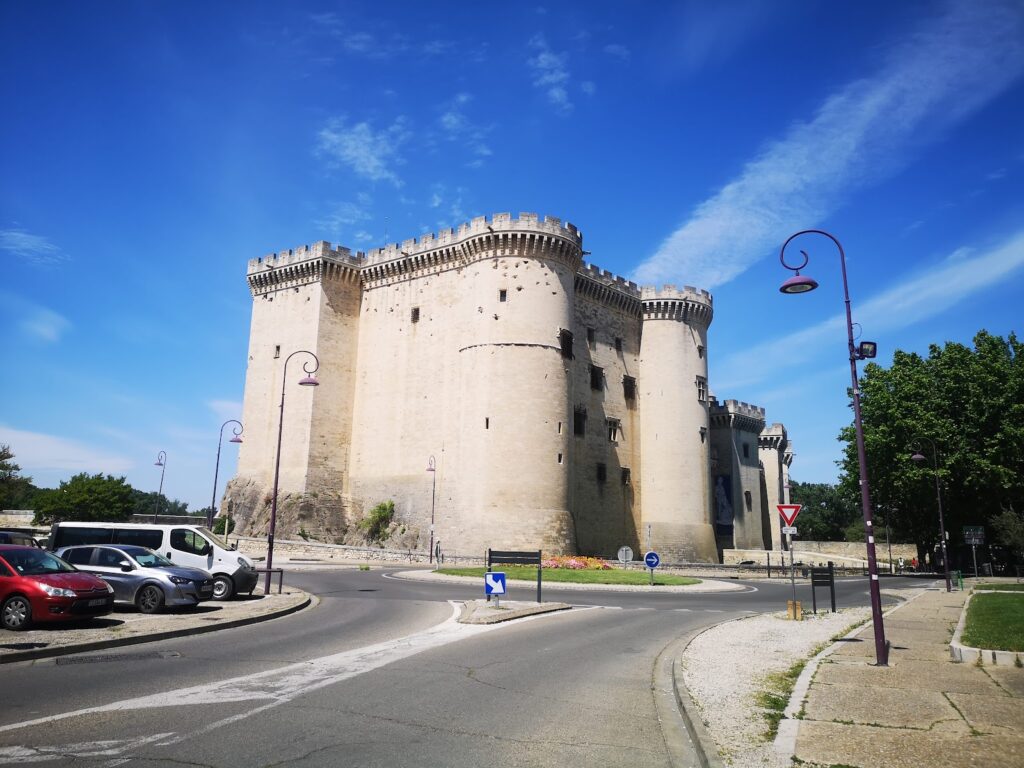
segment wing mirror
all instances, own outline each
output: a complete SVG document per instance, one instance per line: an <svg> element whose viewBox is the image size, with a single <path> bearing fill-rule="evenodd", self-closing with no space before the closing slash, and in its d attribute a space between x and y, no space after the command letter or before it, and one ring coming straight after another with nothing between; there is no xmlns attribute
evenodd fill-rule
<svg viewBox="0 0 1024 768"><path fill-rule="evenodd" d="M127 560L123 560L119 563L121 572L129 572L134 570L134 566Z"/></svg>

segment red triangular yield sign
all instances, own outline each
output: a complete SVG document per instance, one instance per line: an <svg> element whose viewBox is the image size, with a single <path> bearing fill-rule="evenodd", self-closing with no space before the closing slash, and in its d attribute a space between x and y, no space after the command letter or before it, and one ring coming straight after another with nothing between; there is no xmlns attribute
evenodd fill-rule
<svg viewBox="0 0 1024 768"><path fill-rule="evenodd" d="M778 504L777 508L783 520L787 526L792 526L799 513L802 508L802 504Z"/></svg>

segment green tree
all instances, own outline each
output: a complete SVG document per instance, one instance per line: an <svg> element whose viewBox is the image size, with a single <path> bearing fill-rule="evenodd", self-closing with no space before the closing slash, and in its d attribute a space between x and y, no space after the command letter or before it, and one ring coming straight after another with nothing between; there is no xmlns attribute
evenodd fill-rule
<svg viewBox="0 0 1024 768"><path fill-rule="evenodd" d="M38 490L31 482L31 478L20 475L21 467L13 461L14 455L9 445L0 444L0 509L24 509L31 508L31 504Z"/></svg>
<svg viewBox="0 0 1024 768"><path fill-rule="evenodd" d="M116 478L110 475L81 473L61 482L59 488L45 491L41 494L36 509L34 523L38 525L50 524L60 521L123 521L130 517L133 506L131 486L127 484L124 477Z"/></svg>
<svg viewBox="0 0 1024 768"><path fill-rule="evenodd" d="M917 543L924 553L939 541L935 475L937 471L941 487L945 521L952 543L963 525L991 525L1005 511L1024 510L1024 347L1012 333L1006 340L981 331L975 336L972 347L954 343L930 346L928 357L897 351L889 368L869 363L859 381L871 496L876 508L886 509L895 538ZM846 441L840 488L851 499L859 498L858 465L854 426L843 429L840 439ZM935 441L937 469L933 466L932 446L925 440L915 445L928 460L919 464L909 460L917 437Z"/></svg>
<svg viewBox="0 0 1024 768"><path fill-rule="evenodd" d="M860 507L856 505L834 485L823 483L802 483L791 480L790 498L793 503L798 503L802 505L797 522L800 538L809 541L846 541L845 533L847 528L861 519ZM861 523L861 532L856 540L863 539L863 523Z"/></svg>
<svg viewBox="0 0 1024 768"><path fill-rule="evenodd" d="M138 515L152 515L157 514L161 515L182 516L188 515L186 502L168 499L165 495L154 492L145 492L132 487L132 497L133 505L131 514Z"/></svg>

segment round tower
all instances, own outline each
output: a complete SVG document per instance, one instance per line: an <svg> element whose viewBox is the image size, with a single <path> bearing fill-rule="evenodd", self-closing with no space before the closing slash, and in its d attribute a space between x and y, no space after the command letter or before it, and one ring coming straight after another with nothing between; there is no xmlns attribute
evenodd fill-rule
<svg viewBox="0 0 1024 768"><path fill-rule="evenodd" d="M680 290L667 284L661 291L649 286L641 289L642 323L639 381L641 432L641 544L646 547L650 530L650 544L666 561L717 562L717 552L710 510L710 468L707 372L707 333L714 311L710 293L687 286Z"/></svg>
<svg viewBox="0 0 1024 768"><path fill-rule="evenodd" d="M575 226L525 213L516 220L506 213L474 220L459 230L463 251L461 317L459 360L461 407L458 445L458 487L455 519L447 522L449 539L458 542L459 549L512 548L560 552L573 551L575 543L569 505L569 476L572 421L569 371L575 273L582 259L582 238Z"/></svg>

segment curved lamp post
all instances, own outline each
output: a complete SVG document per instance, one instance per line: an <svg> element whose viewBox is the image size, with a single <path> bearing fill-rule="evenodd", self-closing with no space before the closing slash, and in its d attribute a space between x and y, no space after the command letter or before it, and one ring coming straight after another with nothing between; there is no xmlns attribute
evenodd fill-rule
<svg viewBox="0 0 1024 768"><path fill-rule="evenodd" d="M910 458L915 462L919 464L926 461L926 457L918 450L922 442L928 442L932 448L933 468L935 480L940 530L940 538L945 580L947 592L951 592L952 588L946 544L946 538L937 460L937 448L935 442L929 438L920 436L914 438L912 446L914 452Z"/></svg>
<svg viewBox="0 0 1024 768"><path fill-rule="evenodd" d="M859 476L863 517L865 525L868 569L870 577L870 594L877 666L887 666L888 656L888 646L885 639L881 605L880 590L866 461L866 455L860 404L860 394L856 364L858 360L875 357L877 346L874 342L861 342L860 347L855 346L844 250L838 240L828 232L816 229L806 229L789 236L780 249L780 261L785 268L796 273L782 284L780 291L787 294L796 294L808 292L818 287L818 283L811 277L799 274L809 261L808 253L801 250L803 261L797 266L791 266L785 262L785 249L793 239L806 234L818 234L829 238L836 246L839 252L842 276L848 336L848 344L859 469Z"/></svg>
<svg viewBox="0 0 1024 768"><path fill-rule="evenodd" d="M435 511L436 468L435 456L431 455L428 460L428 464L426 471L431 473L432 477L432 497L431 512L430 535L430 549L428 557L428 562L433 563L434 553L434 533Z"/></svg>
<svg viewBox="0 0 1024 768"><path fill-rule="evenodd" d="M291 353L285 360L283 367L281 397L279 409L279 427L278 434L270 524L268 534L267 570L264 590L264 594L270 594L271 582L271 574L277 507L283 424L284 405L287 380L287 370L288 364L292 357L299 354L305 354L312 357L313 367L309 367L310 361L303 363L303 369L306 375L297 383L302 386L318 386L319 382L313 374L318 370L320 362L318 358L314 353L307 350L300 350Z"/></svg>
<svg viewBox="0 0 1024 768"><path fill-rule="evenodd" d="M237 420L232 419L226 421L221 425L219 434L215 468L215 473L213 489L213 494L210 507L207 516L207 527L212 530L214 517L216 510L216 501L219 470L219 462L223 437L223 428L229 424L234 424L238 427L233 429L233 436L228 442L239 444L243 442L241 435L244 430L243 425ZM225 525L225 540L228 533L226 520Z"/></svg>
<svg viewBox="0 0 1024 768"><path fill-rule="evenodd" d="M154 524L157 522L158 511L159 507L159 502L162 495L162 488L167 460L167 455L165 451L162 450L158 452L157 459L153 466L161 466L161 476L158 494L154 504L154 516L153 520Z"/></svg>

